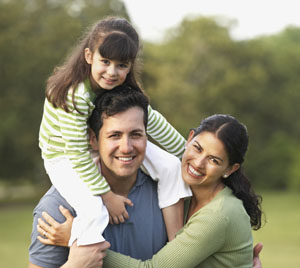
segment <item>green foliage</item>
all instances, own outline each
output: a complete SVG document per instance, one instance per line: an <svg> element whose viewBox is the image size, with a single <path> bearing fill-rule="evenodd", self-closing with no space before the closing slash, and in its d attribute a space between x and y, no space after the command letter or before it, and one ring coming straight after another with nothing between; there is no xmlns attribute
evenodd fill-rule
<svg viewBox="0 0 300 268"><path fill-rule="evenodd" d="M162 43L145 43L142 56L144 67L141 79L154 107L158 110L186 137L191 127L196 127L205 116L217 113L230 113L248 126L250 138L250 147L245 165L247 173L257 187L280 189L292 188L296 190L300 188L299 147L300 126L298 122L300 91L300 60L300 28L290 27L275 35L242 41L233 40L230 35L231 21L212 17L199 17L192 19L186 19L177 27L170 30ZM40 156L37 139L44 97L45 82L55 66L61 63L87 26L102 17L109 14L127 16L125 5L120 0L78 0L74 1L68 0L0 0L0 76L1 97L0 102L0 115L2 119L0 130L0 160L3 164L0 170L0 180L32 180L37 182L45 175Z"/></svg>
<svg viewBox="0 0 300 268"><path fill-rule="evenodd" d="M290 148L299 148L299 125L298 121L300 92L299 87L299 67L300 29L293 27L288 28L277 35L244 41L235 41L229 36L230 23L226 26L219 24L217 19L200 17L193 20L184 20L180 26L172 31L164 42L160 44L146 44L144 54L147 55L143 79L144 85L151 98L152 104L168 118L180 131L183 135L187 135L189 128L197 126L205 116L217 113L226 113L231 114L247 125L250 137L250 147L245 166L247 173L257 187L280 189L292 188L300 183L297 151Z"/></svg>
<svg viewBox="0 0 300 268"><path fill-rule="evenodd" d="M45 82L55 66L62 63L72 47L76 44L78 39L86 28L101 18L108 15L116 15L128 17L123 3L118 0L81 1L61 0L9 0L0 2L0 63L0 85L1 89L0 110L1 123L0 134L0 160L2 164L0 172L0 180L29 180L39 181L45 175L38 147L38 133L44 99Z"/></svg>

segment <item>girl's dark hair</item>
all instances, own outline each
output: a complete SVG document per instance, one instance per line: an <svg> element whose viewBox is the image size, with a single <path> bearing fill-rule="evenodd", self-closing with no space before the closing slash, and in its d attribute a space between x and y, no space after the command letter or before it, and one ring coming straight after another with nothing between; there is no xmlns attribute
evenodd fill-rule
<svg viewBox="0 0 300 268"><path fill-rule="evenodd" d="M73 104L76 110L76 105L74 102L74 98L75 90L79 83L90 77L91 73L91 68L85 59L85 49L89 48L93 54L98 49L101 56L108 59L131 62L132 66L130 71L127 76L124 84L132 88L142 92L142 90L136 79L135 61L139 50L139 37L136 31L126 19L114 17L107 17L98 22L84 35L82 40L73 50L63 65L55 68L53 74L48 78L46 89L46 97L55 107L59 107L69 112L67 105L67 96L68 92L72 87Z"/></svg>
<svg viewBox="0 0 300 268"><path fill-rule="evenodd" d="M222 178L222 182L230 188L232 189L233 193L237 198L241 199L247 212L250 217L251 225L254 230L258 230L261 226L261 218L262 214L261 207L262 197L255 194L248 179L242 169L242 163L244 162L244 158L247 151L249 138L248 136L246 127L233 117L229 115L223 115L219 114L208 117L203 120L198 128L195 129L194 137L203 132L207 132L214 133L219 140L224 144L229 160L229 165L232 165L236 163L240 164L240 168L234 172L227 178Z"/></svg>

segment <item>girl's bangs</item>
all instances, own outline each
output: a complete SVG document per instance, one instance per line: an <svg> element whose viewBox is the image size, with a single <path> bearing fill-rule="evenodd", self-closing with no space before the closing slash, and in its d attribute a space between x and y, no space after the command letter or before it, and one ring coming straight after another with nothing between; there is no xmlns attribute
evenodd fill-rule
<svg viewBox="0 0 300 268"><path fill-rule="evenodd" d="M102 57L113 60L117 60L123 62L125 62L134 61L136 57L138 51L138 47L135 44L128 36L123 33L118 32L114 32L109 34L104 38L104 39L102 43L99 48L99 52Z"/></svg>

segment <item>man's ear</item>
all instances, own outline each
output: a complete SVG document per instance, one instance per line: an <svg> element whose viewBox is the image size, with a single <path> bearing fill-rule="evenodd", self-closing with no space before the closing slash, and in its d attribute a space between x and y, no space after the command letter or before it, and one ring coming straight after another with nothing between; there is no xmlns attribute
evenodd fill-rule
<svg viewBox="0 0 300 268"><path fill-rule="evenodd" d="M94 132L91 128L88 128L89 140L89 142L91 146L94 151L98 151L99 150L97 138Z"/></svg>
<svg viewBox="0 0 300 268"><path fill-rule="evenodd" d="M85 54L85 59L88 64L92 64L92 62L93 54L89 48L85 48L84 52Z"/></svg>

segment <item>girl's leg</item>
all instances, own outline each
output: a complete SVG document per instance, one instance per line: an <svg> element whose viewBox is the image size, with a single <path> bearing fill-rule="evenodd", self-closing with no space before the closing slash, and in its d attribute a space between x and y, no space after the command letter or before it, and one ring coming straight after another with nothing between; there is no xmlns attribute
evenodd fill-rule
<svg viewBox="0 0 300 268"><path fill-rule="evenodd" d="M175 236L176 232L183 226L183 201L182 199L192 195L190 188L183 182L181 175L181 164L179 159L150 142L147 142L147 146L145 158L142 169L154 180L158 182L158 193L159 205L162 210L167 230L169 240L172 240Z"/></svg>
<svg viewBox="0 0 300 268"><path fill-rule="evenodd" d="M93 196L91 192L88 188L82 181L80 177L72 167L71 162L66 158L58 159L47 161L45 161L45 167L52 183L69 204L75 209L77 216L73 222L71 236L69 243L70 246L77 238L77 245L85 245L92 244L104 241L102 234L108 223L109 218L108 213L104 205L100 196Z"/></svg>

